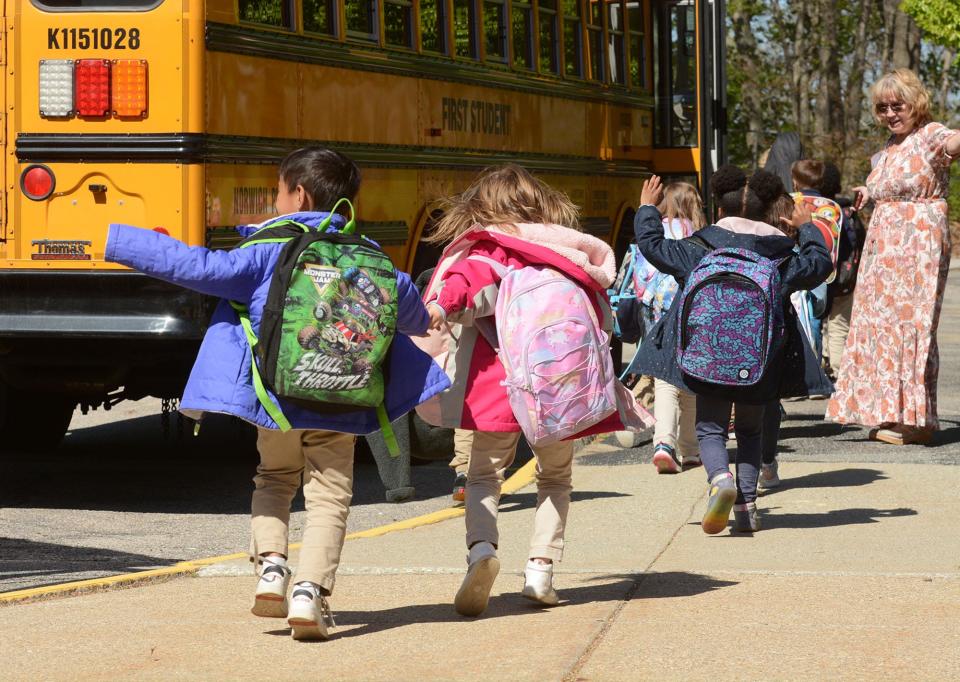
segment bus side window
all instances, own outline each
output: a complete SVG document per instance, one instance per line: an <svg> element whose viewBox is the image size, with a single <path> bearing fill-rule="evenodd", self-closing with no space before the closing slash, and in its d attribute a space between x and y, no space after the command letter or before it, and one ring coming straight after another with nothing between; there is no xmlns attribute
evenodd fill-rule
<svg viewBox="0 0 960 682"><path fill-rule="evenodd" d="M455 56L473 59L478 59L477 38L477 18L475 0L453 0Z"/></svg>
<svg viewBox="0 0 960 682"><path fill-rule="evenodd" d="M303 0L303 15L304 31L332 36L337 36L336 18L337 12L334 0Z"/></svg>
<svg viewBox="0 0 960 682"><path fill-rule="evenodd" d="M379 42L379 32L377 10L377 0L345 0L346 28L347 36L351 38Z"/></svg>
<svg viewBox="0 0 960 682"><path fill-rule="evenodd" d="M528 1L520 0L515 0L511 3L512 13L511 21L513 42L513 65L517 68L528 70L532 70L534 66L533 59L532 18L532 6Z"/></svg>
<svg viewBox="0 0 960 682"><path fill-rule="evenodd" d="M565 76L583 77L583 58L581 24L582 20L580 0L562 0L563 22L564 68Z"/></svg>
<svg viewBox="0 0 960 682"><path fill-rule="evenodd" d="M540 0L537 11L538 17L537 22L539 37L539 68L542 73L559 73L558 43L557 0Z"/></svg>
<svg viewBox="0 0 960 682"><path fill-rule="evenodd" d="M604 56L603 35L603 17L601 5L602 0L588 0L587 30L589 63L590 64L589 79L597 81L605 81L604 75L603 60Z"/></svg>
<svg viewBox="0 0 960 682"><path fill-rule="evenodd" d="M290 0L238 0L238 17L239 21L266 25L291 30L293 29L293 13Z"/></svg>
<svg viewBox="0 0 960 682"><path fill-rule="evenodd" d="M447 54L446 25L446 0L419 0L421 46L423 51L442 54Z"/></svg>
<svg viewBox="0 0 960 682"><path fill-rule="evenodd" d="M646 59L644 37L643 7L640 0L630 0L627 4L629 63L631 87L642 89L647 89Z"/></svg>
<svg viewBox="0 0 960 682"><path fill-rule="evenodd" d="M506 63L507 57L506 5L505 0L483 0L483 32L485 39L485 57L487 61L501 62Z"/></svg>
<svg viewBox="0 0 960 682"><path fill-rule="evenodd" d="M384 42L387 46L413 48L413 5L411 0L384 0Z"/></svg>
<svg viewBox="0 0 960 682"><path fill-rule="evenodd" d="M611 81L617 84L626 85L624 39L624 10L622 0L605 0L607 8L607 24L608 28L607 39L607 61L609 65Z"/></svg>

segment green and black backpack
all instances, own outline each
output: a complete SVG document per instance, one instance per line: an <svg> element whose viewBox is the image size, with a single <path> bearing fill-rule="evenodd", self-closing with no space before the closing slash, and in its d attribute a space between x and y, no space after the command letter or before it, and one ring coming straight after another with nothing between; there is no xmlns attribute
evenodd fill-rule
<svg viewBox="0 0 960 682"><path fill-rule="evenodd" d="M387 359L396 328L398 310L396 270L389 256L373 243L356 234L352 204L342 198L323 222L315 229L292 220L280 220L263 228L241 242L238 249L269 243L284 243L269 288L258 335L253 333L247 306L231 301L239 316L252 350L252 370L256 394L268 413L284 432L292 427L265 389L303 408L319 412L340 413L375 407L390 450L397 450L384 405L385 380L389 370ZM335 211L344 201L351 209L351 218L339 232L326 232Z"/></svg>

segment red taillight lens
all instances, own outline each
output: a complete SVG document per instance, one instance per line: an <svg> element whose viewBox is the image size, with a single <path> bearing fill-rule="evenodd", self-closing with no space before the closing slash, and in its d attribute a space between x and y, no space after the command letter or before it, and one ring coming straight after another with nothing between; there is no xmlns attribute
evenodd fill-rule
<svg viewBox="0 0 960 682"><path fill-rule="evenodd" d="M111 76L110 61L101 59L87 59L75 61L75 89L76 107L78 115L98 117L105 116L110 112L110 90Z"/></svg>
<svg viewBox="0 0 960 682"><path fill-rule="evenodd" d="M53 193L55 186L55 178L52 171L47 167L43 165L36 164L28 167L22 172L20 182L23 193L30 199L36 201L40 201L46 199Z"/></svg>
<svg viewBox="0 0 960 682"><path fill-rule="evenodd" d="M166 236L170 236L169 232L166 228L161 226L153 227L153 231L162 234Z"/></svg>

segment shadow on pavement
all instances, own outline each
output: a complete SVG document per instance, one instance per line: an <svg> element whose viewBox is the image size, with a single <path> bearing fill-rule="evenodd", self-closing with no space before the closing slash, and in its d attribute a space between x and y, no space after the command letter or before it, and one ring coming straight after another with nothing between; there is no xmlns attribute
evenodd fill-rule
<svg viewBox="0 0 960 682"><path fill-rule="evenodd" d="M558 589L562 605L593 602L614 602L629 599L667 598L690 596L737 584L733 581L719 580L703 575L680 572L607 575L595 577L590 581L616 580L602 584L590 584ZM338 627L334 638L338 639L361 636L411 625L430 623L468 622L476 619L461 616L454 611L452 592L447 603L409 605L377 611L336 611L334 614ZM486 610L478 619L485 619L534 614L545 610L522 598L517 592L492 597ZM290 629L267 630L264 634L289 637Z"/></svg>
<svg viewBox="0 0 960 682"><path fill-rule="evenodd" d="M38 578L37 582L29 584L31 588L62 583L64 573L96 572L100 574L125 573L172 565L182 559L162 558L93 547L64 545L38 542L17 538L0 537L0 567L0 592L4 592L3 582L13 580L20 582L27 578ZM50 580L44 581L43 576L51 576Z"/></svg>
<svg viewBox="0 0 960 682"><path fill-rule="evenodd" d="M768 507L760 510L764 527L772 529L781 528L823 528L847 525L854 525L878 523L883 519L918 515L915 509L905 508L885 509L854 508L835 510L823 513L796 514L798 513L777 514L772 512L780 507Z"/></svg>
<svg viewBox="0 0 960 682"><path fill-rule="evenodd" d="M506 497L502 498L499 512L502 513L531 509L536 506L537 495L534 491L529 493L514 493ZM571 503L597 499L625 497L633 497L630 494L611 491L594 491L574 490L571 494Z"/></svg>
<svg viewBox="0 0 960 682"><path fill-rule="evenodd" d="M885 480L889 477L882 471L876 469L858 468L819 472L796 477L784 478L779 487L765 490L761 495L765 498L784 490L809 488L854 487L868 485L881 480Z"/></svg>
<svg viewBox="0 0 960 682"><path fill-rule="evenodd" d="M35 455L5 454L0 457L0 491L4 508L72 509L133 512L211 514L249 514L254 475L258 461L254 429L238 420L220 415L208 416L197 438L190 433L178 436L173 417L170 437L164 439L158 416L142 417L70 431L61 447L55 452ZM358 446L355 467L353 506L385 502L385 490L366 444ZM419 500L451 493L454 474L440 461L413 467L411 477ZM293 511L303 511L302 492L293 502Z"/></svg>

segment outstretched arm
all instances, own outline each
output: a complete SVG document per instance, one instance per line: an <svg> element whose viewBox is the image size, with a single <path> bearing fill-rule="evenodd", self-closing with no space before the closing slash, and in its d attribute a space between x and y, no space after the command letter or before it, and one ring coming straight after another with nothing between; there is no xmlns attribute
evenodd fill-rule
<svg viewBox="0 0 960 682"><path fill-rule="evenodd" d="M150 230L124 225L111 224L108 233L105 260L120 263L153 277L202 293L245 303L249 303L253 293L262 280L266 271L267 249L257 248L212 251L204 247L187 245L173 238Z"/></svg>

